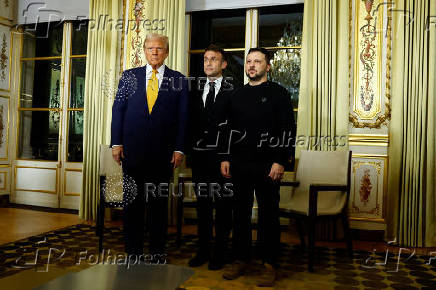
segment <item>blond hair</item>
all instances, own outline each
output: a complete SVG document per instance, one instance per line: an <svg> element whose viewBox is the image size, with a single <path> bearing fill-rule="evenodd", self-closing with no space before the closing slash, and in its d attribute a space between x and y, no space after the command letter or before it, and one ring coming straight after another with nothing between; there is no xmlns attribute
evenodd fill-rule
<svg viewBox="0 0 436 290"><path fill-rule="evenodd" d="M169 40L167 36L160 34L154 33L150 33L152 34L147 34L146 38L144 42L143 47L145 50L146 44L147 42L156 39L158 39L162 41L166 47L167 52L169 52Z"/></svg>

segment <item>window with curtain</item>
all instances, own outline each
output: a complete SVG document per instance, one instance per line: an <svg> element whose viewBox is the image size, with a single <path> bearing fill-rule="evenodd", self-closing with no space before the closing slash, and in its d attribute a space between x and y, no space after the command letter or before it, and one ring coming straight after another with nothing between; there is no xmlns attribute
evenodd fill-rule
<svg viewBox="0 0 436 290"><path fill-rule="evenodd" d="M285 87L290 92L295 115L295 120L297 120L299 90L301 59L300 55L302 40L303 14L303 5L290 5L286 6L264 7L259 9L259 23L258 28L259 42L259 46L267 48L271 56L271 69L269 73L269 79L278 83Z"/></svg>
<svg viewBox="0 0 436 290"><path fill-rule="evenodd" d="M23 28L23 40L21 52L20 91L20 96L18 112L18 143L17 158L22 159L54 161L64 160L72 162L82 162L83 108L83 99L85 72L87 36L87 24L82 22L51 22L30 25ZM69 144L64 148L60 148L60 144ZM62 132L66 126L68 132ZM63 127L65 120L68 125ZM61 156L64 151L66 156Z"/></svg>
<svg viewBox="0 0 436 290"><path fill-rule="evenodd" d="M69 68L70 74L68 106L67 110L68 114L68 133L67 160L71 162L83 162L83 154L82 150L83 146L83 133L84 99L85 74L86 70L86 61L87 39L88 32L87 25L79 22L72 24L71 41L71 47Z"/></svg>
<svg viewBox="0 0 436 290"><path fill-rule="evenodd" d="M204 50L209 44L213 43L220 46L226 51L228 64L227 68L224 72L224 77L232 77L235 85L242 85L244 77L244 63L246 10L244 9L236 10L223 10L199 12L192 13L191 24L189 58L189 76L204 76L203 65L203 56Z"/></svg>

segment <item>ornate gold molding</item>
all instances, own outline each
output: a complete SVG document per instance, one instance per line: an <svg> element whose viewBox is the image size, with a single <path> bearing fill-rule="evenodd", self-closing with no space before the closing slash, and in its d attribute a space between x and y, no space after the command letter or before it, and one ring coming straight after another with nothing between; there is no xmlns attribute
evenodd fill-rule
<svg viewBox="0 0 436 290"><path fill-rule="evenodd" d="M67 181L66 183L67 177L67 172L81 172L81 174L83 170L81 169L70 168L66 168L64 171L64 188L63 195L66 196L79 196L81 195L80 191L79 193L69 192L67 192Z"/></svg>
<svg viewBox="0 0 436 290"><path fill-rule="evenodd" d="M12 63L13 42L13 35L11 29L9 32L9 39L10 37L9 46L9 56L7 62L8 60L8 74L9 78L8 87L7 89L0 89L0 91L10 93L11 89L11 84L12 80L11 78L13 61ZM9 28L10 30L12 26L1 23L0 24L2 26L10 27Z"/></svg>
<svg viewBox="0 0 436 290"><path fill-rule="evenodd" d="M124 50L125 32L127 32L123 30L121 36L120 55L121 53L120 65L119 76L121 77L123 70L125 52ZM128 0L124 0L122 1L123 7L123 19L126 19L126 1ZM125 28L128 29L128 27ZM127 23L129 23L128 21Z"/></svg>
<svg viewBox="0 0 436 290"><path fill-rule="evenodd" d="M360 141L381 142L389 142L389 137L388 135L380 134L349 134L349 141Z"/></svg>
<svg viewBox="0 0 436 290"><path fill-rule="evenodd" d="M381 207L382 205L381 217L371 217L353 216L350 213L350 220L362 221L373 222L385 223L386 212L387 204L387 187L388 175L389 161L387 155L375 154L352 154L353 163L353 176L355 170L360 166L364 164L373 165L379 160L383 165L383 174L381 177L383 182L382 193L381 191L382 197L382 202ZM379 177L381 173L381 163L375 166L378 173ZM360 160L354 160L356 159L362 159ZM356 183L355 179L353 183ZM377 190L377 196L379 193Z"/></svg>
<svg viewBox="0 0 436 290"><path fill-rule="evenodd" d="M14 190L15 192L19 191L32 192L44 193L57 195L58 185L59 180L58 175L58 169L56 168L45 167L25 166L15 166L14 169ZM25 189L17 188L17 169L19 169L20 168L36 169L51 170L55 170L56 178L55 190L53 191L45 190L41 190Z"/></svg>
<svg viewBox="0 0 436 290"><path fill-rule="evenodd" d="M0 173L0 174L4 176L4 186L0 188L0 191L6 191L7 189L8 180L7 179L8 173L7 171L3 171L1 172Z"/></svg>
<svg viewBox="0 0 436 290"><path fill-rule="evenodd" d="M10 96L0 94L0 98L3 98L7 100L7 107L6 120L7 120L6 124L3 124L4 134L6 135L5 142L4 147L5 145L5 155L2 157L0 157L0 161L9 161L9 137L11 113L10 100Z"/></svg>
<svg viewBox="0 0 436 290"><path fill-rule="evenodd" d="M364 122L359 120L359 118L352 113L349 114L349 121L354 128L366 128L379 129L382 125L386 125L391 117L391 107L390 105L391 91L391 34L392 30L391 25L392 20L391 11L392 3L387 3L387 12L386 35L387 40L386 43L386 77L385 100L384 104L385 108L384 114L380 115L376 118L375 122ZM351 79L352 65L352 40L353 18L353 1L349 1L349 86L350 100L353 96L352 91L352 83L355 81ZM359 1L355 1L355 5L359 5ZM353 75L354 80L357 76ZM358 40L354 39L354 43ZM358 29L356 26L354 29Z"/></svg>
<svg viewBox="0 0 436 290"><path fill-rule="evenodd" d="M378 134L349 134L348 140L350 146L375 146L388 147L389 143L389 137L388 135Z"/></svg>

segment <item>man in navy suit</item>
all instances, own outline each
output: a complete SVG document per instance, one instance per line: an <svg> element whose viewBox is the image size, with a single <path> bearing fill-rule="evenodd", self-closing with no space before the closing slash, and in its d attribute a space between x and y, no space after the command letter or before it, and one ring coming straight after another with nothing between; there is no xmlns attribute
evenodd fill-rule
<svg viewBox="0 0 436 290"><path fill-rule="evenodd" d="M146 217L150 240L149 251L153 256L153 260L159 261L165 254L165 248L167 224L168 196L168 184L174 168L178 167L183 159L185 148L185 133L187 121L188 99L188 89L186 77L179 72L170 69L163 64L169 53L168 37L157 34L148 34L143 47L148 64L144 66L124 71L120 81L116 98L114 102L112 112L111 141L113 158L120 164L121 160L124 174L133 179L137 187L137 195L133 202L126 204L124 208L124 220L125 250L127 254L139 256L143 254L144 231L144 212L146 209Z"/></svg>

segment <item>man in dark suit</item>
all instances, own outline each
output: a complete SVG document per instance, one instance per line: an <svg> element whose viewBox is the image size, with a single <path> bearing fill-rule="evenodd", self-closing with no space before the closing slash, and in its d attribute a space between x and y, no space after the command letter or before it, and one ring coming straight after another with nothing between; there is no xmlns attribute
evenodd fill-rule
<svg viewBox="0 0 436 290"><path fill-rule="evenodd" d="M225 246L231 229L232 219L230 196L223 191L223 179L220 173L220 162L217 156L217 143L218 137L215 113L220 105L232 93L232 85L223 78L222 73L227 66L224 51L215 45L211 45L204 51L204 71L207 77L204 86L197 86L192 92L190 98L190 144L192 160L192 171L193 181L196 186L198 233L198 250L195 256L190 260L189 265L193 267L200 266L209 261L208 269L217 270L223 267ZM215 244L212 251L211 242L213 234L213 206L214 202L216 211L215 218ZM204 190L200 189L203 184Z"/></svg>
<svg viewBox="0 0 436 290"><path fill-rule="evenodd" d="M168 199L168 183L171 177L173 169L181 164L185 147L185 132L187 124L188 98L187 81L181 73L170 69L163 64L169 53L168 37L157 34L148 34L143 47L148 64L144 66L124 71L120 81L116 98L113 105L112 116L111 140L113 157L118 162L122 161L123 171L126 176L133 178L137 187L137 195L133 202L126 204L124 208L124 220L125 248L127 255L143 255L144 223L144 214L145 208L147 215L146 219L150 238L149 250L156 262L164 254L166 238Z"/></svg>

